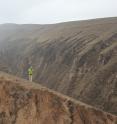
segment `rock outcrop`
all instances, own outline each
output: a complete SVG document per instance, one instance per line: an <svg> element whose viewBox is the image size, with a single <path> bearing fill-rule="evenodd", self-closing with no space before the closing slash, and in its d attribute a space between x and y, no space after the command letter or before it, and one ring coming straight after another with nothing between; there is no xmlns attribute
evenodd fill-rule
<svg viewBox="0 0 117 124"><path fill-rule="evenodd" d="M27 80L20 79L16 77L10 76L4 73L0 73L0 124L117 124L117 117L111 114L107 113L82 103L70 98L53 91L52 91L37 84L26 81Z"/></svg>

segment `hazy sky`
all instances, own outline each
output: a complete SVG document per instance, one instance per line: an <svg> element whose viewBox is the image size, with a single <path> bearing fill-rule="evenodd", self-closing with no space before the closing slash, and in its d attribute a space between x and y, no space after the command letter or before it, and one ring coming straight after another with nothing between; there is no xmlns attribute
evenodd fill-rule
<svg viewBox="0 0 117 124"><path fill-rule="evenodd" d="M0 23L41 23L39 24L46 23L56 23L65 21L80 20L95 18L110 17L117 16L117 0L0 0Z"/></svg>

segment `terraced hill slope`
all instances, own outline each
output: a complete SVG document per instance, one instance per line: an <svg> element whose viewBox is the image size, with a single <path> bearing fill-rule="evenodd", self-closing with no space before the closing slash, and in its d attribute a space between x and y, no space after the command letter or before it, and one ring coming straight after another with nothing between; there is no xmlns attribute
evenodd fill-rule
<svg viewBox="0 0 117 124"><path fill-rule="evenodd" d="M68 97L62 95L58 93L45 88L39 85L11 76L0 72L0 124L51 124L100 124L116 124L117 122L117 116L115 116L97 109L72 99Z"/></svg>
<svg viewBox="0 0 117 124"><path fill-rule="evenodd" d="M24 25L8 24L0 25L0 70L25 78L27 78L27 70L30 65L32 65L34 69L34 76L33 80L38 83L50 88L77 99L81 101L117 115L117 18L106 18L104 19L90 20L86 21L74 22L68 22L59 24L47 25Z"/></svg>

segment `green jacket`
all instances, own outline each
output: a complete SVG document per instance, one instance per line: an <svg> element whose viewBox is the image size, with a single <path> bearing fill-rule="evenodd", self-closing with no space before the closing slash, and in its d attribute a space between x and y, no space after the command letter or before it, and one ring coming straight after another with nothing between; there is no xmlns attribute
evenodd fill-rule
<svg viewBox="0 0 117 124"><path fill-rule="evenodd" d="M33 74L33 70L31 66L28 70L28 75L32 75Z"/></svg>

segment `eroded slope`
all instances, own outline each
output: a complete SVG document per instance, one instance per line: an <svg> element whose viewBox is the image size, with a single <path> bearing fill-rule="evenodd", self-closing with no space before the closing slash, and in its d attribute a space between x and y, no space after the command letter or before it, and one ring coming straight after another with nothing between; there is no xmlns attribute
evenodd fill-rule
<svg viewBox="0 0 117 124"><path fill-rule="evenodd" d="M4 73L0 73L0 124L116 124L117 122L117 117L108 113L106 113L100 110L98 110L92 107L74 100L68 97L62 95L58 93L45 88L39 85L11 76L8 75Z"/></svg>
<svg viewBox="0 0 117 124"><path fill-rule="evenodd" d="M65 94L73 97L84 102L92 105L117 115L117 65L117 18L108 18L106 19L102 19L86 21L76 22L71 22L59 24L49 25L2 25L0 28L0 44L1 48L0 59L0 69L5 71L22 77L27 78L27 70L31 63L34 69L34 81L39 82L43 85L50 88Z"/></svg>

